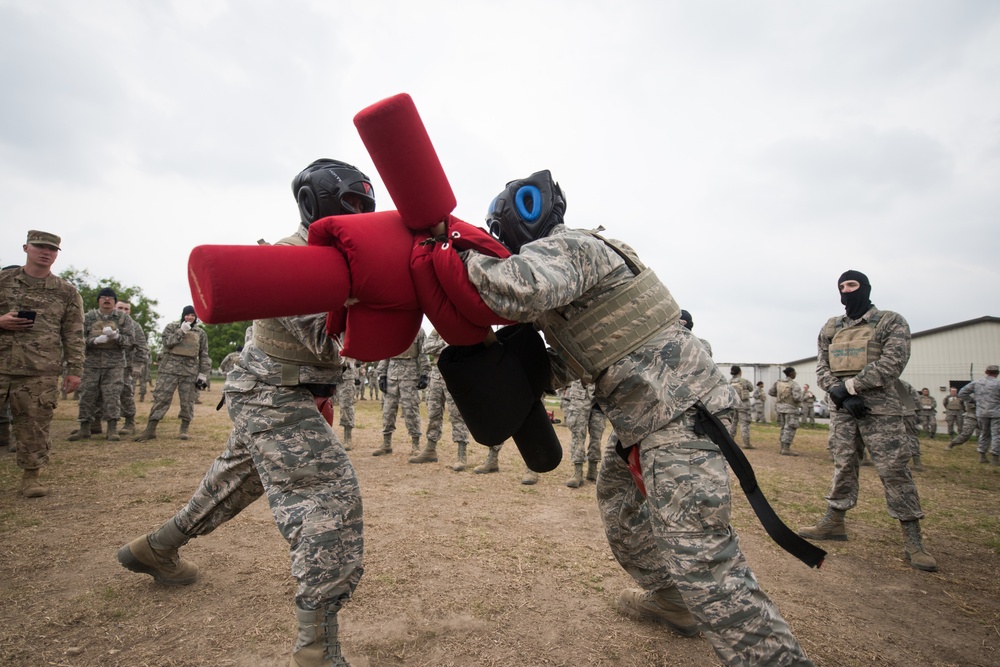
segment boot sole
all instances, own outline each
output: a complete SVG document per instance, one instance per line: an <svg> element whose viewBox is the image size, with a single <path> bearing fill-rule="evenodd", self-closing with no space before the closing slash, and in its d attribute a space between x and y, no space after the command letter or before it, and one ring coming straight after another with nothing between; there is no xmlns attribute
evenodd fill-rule
<svg viewBox="0 0 1000 667"><path fill-rule="evenodd" d="M158 584L169 586L184 586L192 584L197 580L197 575L183 579L173 579L163 576L160 570L148 566L137 559L132 553L128 545L120 547L117 553L117 559L122 566L133 572L150 575Z"/></svg>

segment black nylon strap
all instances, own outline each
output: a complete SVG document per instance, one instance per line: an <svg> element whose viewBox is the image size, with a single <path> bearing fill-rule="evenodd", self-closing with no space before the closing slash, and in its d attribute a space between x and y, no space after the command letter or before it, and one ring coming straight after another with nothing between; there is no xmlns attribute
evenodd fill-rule
<svg viewBox="0 0 1000 667"><path fill-rule="evenodd" d="M722 422L699 400L695 405L697 411L694 428L696 434L706 436L719 447L726 460L739 480L742 489L763 527L768 534L778 545L810 567L820 568L827 553L799 536L785 525L771 507L760 489L753 468Z"/></svg>

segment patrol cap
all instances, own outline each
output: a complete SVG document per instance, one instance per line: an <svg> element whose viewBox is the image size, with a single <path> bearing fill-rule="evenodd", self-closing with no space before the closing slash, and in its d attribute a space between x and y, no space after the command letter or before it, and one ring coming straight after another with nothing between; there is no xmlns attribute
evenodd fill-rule
<svg viewBox="0 0 1000 667"><path fill-rule="evenodd" d="M988 365L986 368L986 372L995 372L1000 373L1000 366L993 364L992 365Z"/></svg>
<svg viewBox="0 0 1000 667"><path fill-rule="evenodd" d="M61 238L54 234L47 232L36 230L28 230L26 243L34 245L47 245L55 247L57 250L61 250L60 246Z"/></svg>

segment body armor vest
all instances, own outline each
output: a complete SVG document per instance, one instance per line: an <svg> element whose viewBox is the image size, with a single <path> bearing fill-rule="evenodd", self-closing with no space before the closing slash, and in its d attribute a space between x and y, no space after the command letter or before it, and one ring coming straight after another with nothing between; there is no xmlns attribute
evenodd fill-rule
<svg viewBox="0 0 1000 667"><path fill-rule="evenodd" d="M791 381L787 380L780 380L776 382L776 386L777 402L790 405L795 405L793 386Z"/></svg>
<svg viewBox="0 0 1000 667"><path fill-rule="evenodd" d="M749 393L743 384L742 378L734 378L730 383L732 387L741 401L745 401L749 400Z"/></svg>
<svg viewBox="0 0 1000 667"><path fill-rule="evenodd" d="M325 368L338 368L342 364L339 360L335 362L320 359L282 326L278 319L263 319L253 321L253 344L273 359L281 363L281 386L293 386L299 384L300 366L304 365ZM296 234L277 241L275 245L307 246L307 242ZM263 240L257 243L264 245Z"/></svg>
<svg viewBox="0 0 1000 667"><path fill-rule="evenodd" d="M823 332L831 338L829 349L829 362L831 373L837 377L851 377L857 375L867 364L875 361L881 357L882 345L875 337L876 328L880 319L880 314L876 314L867 322L862 322L854 326L835 330L835 325L828 326L829 331Z"/></svg>
<svg viewBox="0 0 1000 667"><path fill-rule="evenodd" d="M919 401L920 399L920 406L922 409L929 410L933 408L933 397L921 395Z"/></svg>
<svg viewBox="0 0 1000 667"><path fill-rule="evenodd" d="M585 308L568 317L557 310L549 311L539 320L547 340L557 348L571 370L586 384L590 384L606 369L638 348L654 336L679 320L680 309L667 288L660 282L653 272L613 243L594 232L586 231L603 242L622 258L636 277L613 289Z"/></svg>
<svg viewBox="0 0 1000 667"><path fill-rule="evenodd" d="M120 324L114 319L105 320L96 318L92 325L89 335L95 338L103 334L103 328L108 327L120 332ZM94 343L93 346L100 349L110 349L118 347L117 341L109 340L103 343Z"/></svg>
<svg viewBox="0 0 1000 667"><path fill-rule="evenodd" d="M169 352L174 355L186 357L195 357L199 355L200 349L200 336L197 330L193 326L192 329L185 333L180 343L171 348Z"/></svg>
<svg viewBox="0 0 1000 667"><path fill-rule="evenodd" d="M960 412L963 408L962 400L956 396L950 396L944 399L944 409L955 412Z"/></svg>

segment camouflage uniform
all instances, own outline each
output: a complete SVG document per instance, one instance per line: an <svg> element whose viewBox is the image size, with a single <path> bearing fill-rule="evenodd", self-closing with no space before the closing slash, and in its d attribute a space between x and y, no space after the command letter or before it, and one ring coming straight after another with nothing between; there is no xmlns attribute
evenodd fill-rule
<svg viewBox="0 0 1000 667"><path fill-rule="evenodd" d="M235 351L226 355L219 364L219 371L223 376L227 376L230 371L234 368L236 363L239 359L241 352Z"/></svg>
<svg viewBox="0 0 1000 667"><path fill-rule="evenodd" d="M799 424L798 417L800 413L800 404L802 400L802 389L795 380L787 378L775 382L768 391L768 395L777 398L776 408L778 423L781 429L779 440L783 450L789 450L792 444Z"/></svg>
<svg viewBox="0 0 1000 667"><path fill-rule="evenodd" d="M954 396L950 395L943 400L942 405L945 411L947 431L950 438L961 432L963 425L963 417L964 407L962 399L958 398L957 393Z"/></svg>
<svg viewBox="0 0 1000 667"><path fill-rule="evenodd" d="M342 372L341 379L337 386L337 395L340 412L339 424L343 427L353 428L355 424L355 402L356 398L355 387L355 381L358 375L357 364L355 360L342 357Z"/></svg>
<svg viewBox="0 0 1000 667"><path fill-rule="evenodd" d="M730 434L735 439L736 431L739 426L744 449L752 449L750 434L751 410L750 399L754 388L752 383L741 376L731 378L730 384L739 400L735 408L736 412L730 424Z"/></svg>
<svg viewBox="0 0 1000 667"><path fill-rule="evenodd" d="M937 401L933 396L927 395L926 396L921 393L919 398L920 414L920 423L925 435L934 438L936 434L937 426L936 415L937 417Z"/></svg>
<svg viewBox="0 0 1000 667"><path fill-rule="evenodd" d="M810 390L803 390L801 410L801 417L800 424L803 425L815 426L815 404L816 398L814 393Z"/></svg>
<svg viewBox="0 0 1000 667"><path fill-rule="evenodd" d="M978 430L978 419L976 413L977 409L975 397L973 388L969 393L960 396L966 412L963 416L962 427L960 433L950 442L949 449L962 444L969 440ZM965 386L973 386L972 383Z"/></svg>
<svg viewBox="0 0 1000 667"><path fill-rule="evenodd" d="M992 456L1000 458L1000 381L995 377L988 375L966 385L959 393L960 398L965 399L974 394L979 432L977 451L983 456L988 450ZM994 464L999 463L994 457Z"/></svg>
<svg viewBox="0 0 1000 667"><path fill-rule="evenodd" d="M134 361L133 370L133 376L138 387L140 402L144 402L145 396L147 392L147 388L151 380L151 355L147 348L146 354L141 359L137 356Z"/></svg>
<svg viewBox="0 0 1000 667"><path fill-rule="evenodd" d="M897 313L879 310L873 306L860 318L852 321L845 316L831 318L821 331L818 340L817 383L826 392L844 381L843 377L834 376L830 368L829 348L833 335L841 329L875 323L875 338L881 345L881 353L878 359L869 362L854 377L854 386L871 412L870 416L859 420L843 409L832 406L829 441L834 460L833 480L826 499L830 507L844 512L856 506L859 490L858 470L862 448L867 448L884 487L888 515L903 522L923 518L916 486L908 466L911 456L911 448L907 439L903 417L906 413L895 385L910 356L910 331L907 321Z"/></svg>
<svg viewBox="0 0 1000 667"><path fill-rule="evenodd" d="M384 441L390 440L396 428L396 417L401 405L405 425L415 447L419 445L421 434L419 396L417 387L420 377L428 375L428 363L423 349L426 335L421 328L414 342L404 353L380 362L377 371L378 377L387 377L386 388L383 398L383 435Z"/></svg>
<svg viewBox="0 0 1000 667"><path fill-rule="evenodd" d="M59 399L59 382L65 360L67 375L82 376L84 360L83 311L81 295L73 285L53 274L41 279L30 277L22 267L0 271L0 313L15 310L33 310L37 313L34 326L24 331L0 331L0 395L9 398L12 415L12 440L17 442L17 466L26 470L36 470L48 463L51 444L49 431L53 413Z"/></svg>
<svg viewBox="0 0 1000 667"><path fill-rule="evenodd" d="M609 439L597 484L598 500L610 546L620 564L648 591L678 590L709 641L726 665L811 665L774 604L761 591L741 551L735 530L730 523L730 496L728 470L718 446L693 431L694 404L700 399L713 414L731 410L736 403L727 381L697 338L678 322L668 326L598 375L593 394L617 434ZM504 260L468 253L465 258L469 277L488 306L501 317L523 322L537 321L551 311L563 316L590 304L611 289L633 279L634 274L615 251L589 234L558 225L545 237L524 245L518 254ZM627 446L638 445L647 494L644 502L623 461L613 450L618 437ZM553 356L553 387L565 386L572 379L560 356Z"/></svg>
<svg viewBox="0 0 1000 667"><path fill-rule="evenodd" d="M78 420L82 423L103 420L118 420L121 416L121 399L124 383L124 374L127 363L126 350L133 345L133 322L128 314L114 311L107 315L102 314L97 308L86 313L84 317L84 326L86 349L79 405ZM101 343L96 342L103 330L109 327L119 332L119 338Z"/></svg>
<svg viewBox="0 0 1000 667"><path fill-rule="evenodd" d="M766 399L765 393L763 387L756 387L753 392L752 397L754 400L752 407L754 421L758 423L766 423L765 411Z"/></svg>
<svg viewBox="0 0 1000 667"><path fill-rule="evenodd" d="M120 398L121 416L129 421L133 420L136 414L135 393L135 376L134 369L138 363L144 363L149 355L148 344L145 333L140 325L133 319L131 321L130 346L125 350L126 364L123 375L124 384Z"/></svg>
<svg viewBox="0 0 1000 667"><path fill-rule="evenodd" d="M571 460L574 465L579 465L585 462L600 462L602 454L602 442L605 425L604 413L593 409L595 405L592 386L586 386L580 381L574 381L566 388L564 413L567 425L571 433Z"/></svg>
<svg viewBox="0 0 1000 667"><path fill-rule="evenodd" d="M374 363L368 363L366 370L366 377L369 394L369 398L376 400L380 400L380 391L378 383L378 364Z"/></svg>
<svg viewBox="0 0 1000 667"><path fill-rule="evenodd" d="M919 399L920 395L912 385L905 381L900 379L899 382L907 393L907 397L900 396L902 402L906 413L903 418L906 435L910 444L911 456L914 463L914 469L920 468L920 458L921 454L920 449L918 419L919 421Z"/></svg>
<svg viewBox="0 0 1000 667"><path fill-rule="evenodd" d="M199 373L207 376L211 369L211 360L208 352L207 333L196 324L185 334L179 321L167 324L161 335L162 349L159 360L156 386L153 391L153 401L149 417L149 421L161 421L167 412L176 389L180 403L179 415L182 422L191 422L194 412L193 407L196 396L195 383Z"/></svg>
<svg viewBox="0 0 1000 667"><path fill-rule="evenodd" d="M455 443L463 447L467 446L469 439L469 431L448 390L436 362L439 355L447 345L436 330L432 330L425 340L424 349L429 361L429 377L427 391L427 404L428 414L427 437L428 442L438 442L442 436L443 418L446 406L452 427L452 438Z"/></svg>

